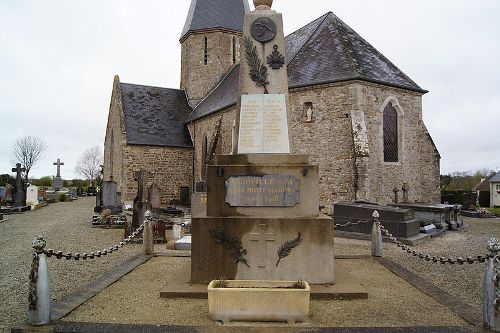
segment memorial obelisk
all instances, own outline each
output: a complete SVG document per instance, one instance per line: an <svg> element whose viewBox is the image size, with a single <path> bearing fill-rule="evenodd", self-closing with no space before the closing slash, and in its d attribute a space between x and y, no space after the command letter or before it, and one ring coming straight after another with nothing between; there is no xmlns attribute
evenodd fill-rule
<svg viewBox="0 0 500 333"><path fill-rule="evenodd" d="M192 217L192 232L191 281L196 283L219 279L268 280L296 280L301 279L313 284L334 284L333 227L332 220L319 212L319 166L310 164L307 155L292 155L288 125L288 88L282 15L271 9L272 0L255 0L256 9L245 15L241 53L239 112L235 131L239 138L233 141L233 155L217 155L215 164L207 167L207 215Z"/></svg>

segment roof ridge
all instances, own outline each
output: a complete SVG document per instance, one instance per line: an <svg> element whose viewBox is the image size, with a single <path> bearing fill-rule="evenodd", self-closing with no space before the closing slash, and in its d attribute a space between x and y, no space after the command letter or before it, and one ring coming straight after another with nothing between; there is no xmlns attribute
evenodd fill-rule
<svg viewBox="0 0 500 333"><path fill-rule="evenodd" d="M321 21L311 33L298 50L295 54L288 62L288 64L290 64L300 52L316 32L330 14L334 15L333 12L329 11L311 22L311 23L324 17ZM296 30L287 36L287 37L302 29L304 29L307 25L304 26Z"/></svg>
<svg viewBox="0 0 500 333"><path fill-rule="evenodd" d="M140 84L131 83L123 82L119 82L122 86L123 84L127 85L143 87L153 88L164 89L173 90L182 91L186 91L183 89L173 88L165 87L155 86Z"/></svg>

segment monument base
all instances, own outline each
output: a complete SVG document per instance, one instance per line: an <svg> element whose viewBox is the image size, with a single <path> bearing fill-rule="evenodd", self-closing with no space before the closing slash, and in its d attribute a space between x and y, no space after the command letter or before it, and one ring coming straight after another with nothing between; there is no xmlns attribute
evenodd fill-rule
<svg viewBox="0 0 500 333"><path fill-rule="evenodd" d="M205 283L219 278L245 280L304 280L312 284L334 284L333 220L325 215L321 215L317 217L291 218L221 217L198 217L192 219L192 260L191 281Z"/></svg>
<svg viewBox="0 0 500 333"><path fill-rule="evenodd" d="M355 299L368 299L368 293L364 287L359 283L349 270L345 268L345 264L342 259L335 261L334 265L335 277L335 284L310 284L311 288L311 299L323 300L332 299L352 300ZM191 275L191 264L189 263L184 266L160 289L160 298L181 298L204 299L208 298L207 284L193 284L190 279Z"/></svg>

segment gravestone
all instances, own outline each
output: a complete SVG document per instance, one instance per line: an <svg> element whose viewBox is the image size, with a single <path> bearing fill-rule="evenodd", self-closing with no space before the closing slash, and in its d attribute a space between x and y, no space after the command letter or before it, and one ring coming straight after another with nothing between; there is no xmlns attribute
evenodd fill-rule
<svg viewBox="0 0 500 333"><path fill-rule="evenodd" d="M33 208L32 209L39 204L38 195L38 187L33 185L30 185L27 189L27 191L26 204L31 206Z"/></svg>
<svg viewBox="0 0 500 333"><path fill-rule="evenodd" d="M152 209L151 204L148 200L148 195L147 186L148 178L153 176L153 173L145 170L141 170L134 173L134 178L138 184L137 190L137 194L134 200L133 209L133 214L132 225L133 229L137 229L142 223L144 219L145 212Z"/></svg>
<svg viewBox="0 0 500 333"><path fill-rule="evenodd" d="M372 221L372 215L375 210L379 212L379 220L384 227L392 234L401 240L410 241L416 237L420 237L420 221L415 218L415 214L412 210L366 203L348 202L341 202L334 204L334 215L335 224L345 224L349 222L368 221ZM347 227L338 228L339 234L343 234L339 231L346 232L360 233L367 234L371 234L372 230L372 223L363 223L365 224L354 225Z"/></svg>
<svg viewBox="0 0 500 333"><path fill-rule="evenodd" d="M117 191L117 186L116 182L110 181L103 181L101 185L101 189L96 195L96 207L93 212L100 213L106 209L110 210L112 214L118 214L122 212L121 197L121 193Z"/></svg>
<svg viewBox="0 0 500 333"><path fill-rule="evenodd" d="M256 10L245 14L240 72L238 114L235 132L239 137L233 141L232 151L236 154L216 156L214 164L207 166L207 194L206 214L202 215L202 209L192 214L191 281L210 281L223 276L227 279L266 280L295 280L302 279L315 284L330 284L334 282L333 260L333 234L332 219L319 213L319 166L310 164L308 156L291 155L290 137L288 133L288 80L284 57L285 49L281 14L265 6L258 6Z"/></svg>
<svg viewBox="0 0 500 333"><path fill-rule="evenodd" d="M79 187L77 188L77 192L76 192L78 197L82 197L84 193L83 188L84 187Z"/></svg>
<svg viewBox="0 0 500 333"><path fill-rule="evenodd" d="M0 186L0 205L3 205L5 201L6 193L6 187L2 186Z"/></svg>
<svg viewBox="0 0 500 333"><path fill-rule="evenodd" d="M148 200L151 204L153 211L159 211L161 208L161 194L159 186L154 181L153 184L149 187L148 192Z"/></svg>
<svg viewBox="0 0 500 333"><path fill-rule="evenodd" d="M5 192L4 203L7 205L12 205L13 199L14 188L10 184L6 184Z"/></svg>
<svg viewBox="0 0 500 333"><path fill-rule="evenodd" d="M27 170L24 168L22 168L20 163L17 163L15 168L12 169L12 172L16 172L16 192L13 204L13 206L20 207L25 206L26 204L26 191L22 178L22 172L24 172Z"/></svg>
<svg viewBox="0 0 500 333"><path fill-rule="evenodd" d="M429 222L434 224L438 229L451 230L457 230L463 224L460 218L460 211L459 206L446 204L433 204L411 203L396 203L390 205L392 206L407 209L412 209L415 213L415 217L422 222Z"/></svg>
<svg viewBox="0 0 500 333"><path fill-rule="evenodd" d="M56 162L55 162L52 164L57 166L57 173L55 177L53 178L52 185L53 189L55 192L60 191L63 187L63 180L60 174L60 167L65 164L64 163L60 161L59 157Z"/></svg>

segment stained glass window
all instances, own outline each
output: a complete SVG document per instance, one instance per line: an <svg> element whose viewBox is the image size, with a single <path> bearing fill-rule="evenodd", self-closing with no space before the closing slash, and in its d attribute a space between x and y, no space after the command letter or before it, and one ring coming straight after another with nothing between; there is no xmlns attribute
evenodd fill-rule
<svg viewBox="0 0 500 333"><path fill-rule="evenodd" d="M384 162L398 162L398 117L397 112L390 102L385 108L383 114L383 129L384 151Z"/></svg>

